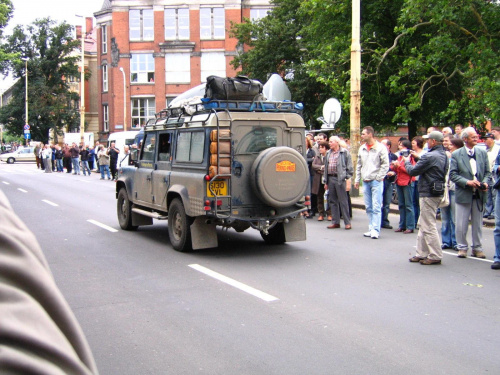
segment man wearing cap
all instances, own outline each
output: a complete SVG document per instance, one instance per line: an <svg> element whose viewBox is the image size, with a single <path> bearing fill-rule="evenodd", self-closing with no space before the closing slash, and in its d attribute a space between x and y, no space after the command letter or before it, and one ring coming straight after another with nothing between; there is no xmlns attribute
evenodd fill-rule
<svg viewBox="0 0 500 375"><path fill-rule="evenodd" d="M458 254L458 258L467 258L468 244L466 237L468 231L469 217L471 221L472 243L472 256L479 258L485 258L481 243L483 214L487 193L488 187L487 183L491 174L487 155L485 151L480 148L476 147L479 138L474 128L469 127L462 130L461 136L465 146L453 152L451 160L450 171L450 178L456 185L455 191L456 209L456 235Z"/></svg>
<svg viewBox="0 0 500 375"><path fill-rule="evenodd" d="M500 150L500 146L495 143L495 137L493 133L486 133L482 138L487 148L487 154L490 167L490 171L493 171L494 164L497 156ZM493 179L493 175L491 175L488 181L488 187L487 200L485 208L483 215L484 218L493 219L494 217L494 213L496 193L496 189L493 189L493 185L494 183Z"/></svg>
<svg viewBox="0 0 500 375"><path fill-rule="evenodd" d="M438 185L444 186L445 178L448 168L448 161L445 149L442 145L443 139L443 134L438 131L433 131L422 137L427 140L427 144L429 151L421 156L416 165L412 165L409 156L404 158L406 171L411 176L420 176L418 186L420 210L419 225L419 230L417 238L416 255L409 259L410 262L425 265L441 264L442 256L442 250L440 244L440 239L436 222L436 211L442 198L444 191L440 190Z"/></svg>

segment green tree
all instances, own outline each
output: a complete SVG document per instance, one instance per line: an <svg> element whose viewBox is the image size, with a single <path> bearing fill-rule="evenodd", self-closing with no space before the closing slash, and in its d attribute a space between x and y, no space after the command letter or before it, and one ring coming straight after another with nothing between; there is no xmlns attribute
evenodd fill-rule
<svg viewBox="0 0 500 375"><path fill-rule="evenodd" d="M498 57L500 46L500 4L484 0L406 0L401 10L396 31L397 35L391 47L387 48L381 55L379 66L383 66L392 54L399 54L400 69L392 73L386 83L392 92L402 96L403 102L398 106L395 118L401 121L409 121L427 114L428 124L450 124L457 123L483 125L487 119L499 120L500 112L500 63Z"/></svg>
<svg viewBox="0 0 500 375"><path fill-rule="evenodd" d="M408 122L411 136L423 127L456 123L483 123L486 118L498 119L499 77L498 41L500 23L499 5L485 0L373 0L361 2L362 84L362 126L371 125L378 130L397 128L397 122ZM275 7L266 18L255 24L247 23L233 27L234 34L240 42L249 45L250 49L235 59L233 65L242 67L243 71L258 77L274 71L284 74L289 68L298 73L291 86L295 100L302 100L310 106L309 111L318 113L325 98L332 96L341 100L344 114L338 126L346 131L349 123L350 83L351 0L278 0L272 3Z"/></svg>
<svg viewBox="0 0 500 375"><path fill-rule="evenodd" d="M266 17L253 23L248 20L240 24L232 24L231 35L248 47L245 52L236 57L231 64L236 68L242 68L242 73L266 83L271 73L276 73L288 80L287 84L291 91L294 100L304 103L304 115L306 122L310 125L318 124L315 119L320 114L317 110L324 101L328 98L326 88L321 82L310 79L304 64L307 58L307 52L304 48L301 29L305 21L298 12L300 7L300 0L276 0L272 3L276 6Z"/></svg>
<svg viewBox="0 0 500 375"><path fill-rule="evenodd" d="M33 139L48 140L49 128L60 134L63 126L67 126L71 130L79 127L79 114L76 104L79 99L79 95L70 89L68 77L77 77L79 56L75 51L79 43L73 36L73 27L66 23L58 24L49 18L37 20L26 28L20 25L15 27L13 33L2 46L3 50L28 58L28 75L29 121ZM15 85L12 100L0 112L0 122L4 123L10 133L18 135L22 134L25 121L25 62L19 59L13 59L2 66L4 73L10 71L15 78L20 78Z"/></svg>

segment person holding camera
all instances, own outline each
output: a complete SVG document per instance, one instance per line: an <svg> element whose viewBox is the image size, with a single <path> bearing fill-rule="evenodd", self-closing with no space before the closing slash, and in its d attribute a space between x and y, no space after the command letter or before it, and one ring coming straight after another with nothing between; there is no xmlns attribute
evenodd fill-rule
<svg viewBox="0 0 500 375"><path fill-rule="evenodd" d="M404 157L406 171L411 176L420 176L418 186L420 201L420 208L419 229L417 237L416 255L409 259L410 262L425 265L441 264L442 256L442 252L436 220L436 212L444 193L445 177L448 170L448 162L446 153L442 144L443 140L443 136L441 132L437 131L433 131L422 138L427 139L427 144L429 151L421 156L416 164L413 166L409 156Z"/></svg>
<svg viewBox="0 0 500 375"><path fill-rule="evenodd" d="M483 150L476 147L479 137L474 128L469 127L462 130L461 137L464 142L464 146L458 150L454 151L452 155L450 169L450 179L456 184L455 191L456 215L456 235L458 254L458 258L466 258L468 249L467 235L470 217L472 232L472 256L483 259L485 258L481 243L483 214L488 188L487 182L491 174L487 153Z"/></svg>
<svg viewBox="0 0 500 375"><path fill-rule="evenodd" d="M399 149L399 158L391 163L391 170L396 173L396 185L400 218L399 225L395 232L401 232L405 234L413 233L415 228L415 217L413 209L412 190L412 183L415 179L415 177L411 177L406 171L404 158L408 156L410 161L413 165L416 164L414 158L410 154L411 142L406 139L399 143L398 147Z"/></svg>

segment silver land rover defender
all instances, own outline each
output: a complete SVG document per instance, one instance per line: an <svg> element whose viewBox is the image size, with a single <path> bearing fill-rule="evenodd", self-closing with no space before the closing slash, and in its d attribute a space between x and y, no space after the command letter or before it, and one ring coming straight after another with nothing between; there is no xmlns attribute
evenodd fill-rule
<svg viewBox="0 0 500 375"><path fill-rule="evenodd" d="M152 224L153 219L168 220L168 231L172 247L179 251L218 247L216 227L233 228L240 233L251 227L259 231L266 243L275 244L306 239L305 221L301 214L309 205L309 174L305 156L305 126L298 102L266 102L205 100L204 103L166 109L156 114L156 120L145 127L144 138L139 148L131 156L131 165L120 168L116 189L118 221L122 229L135 230L139 226Z"/></svg>

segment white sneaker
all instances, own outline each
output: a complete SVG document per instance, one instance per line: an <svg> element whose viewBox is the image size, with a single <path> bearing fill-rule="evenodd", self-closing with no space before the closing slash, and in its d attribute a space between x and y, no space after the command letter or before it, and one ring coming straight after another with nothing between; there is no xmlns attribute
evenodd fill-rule
<svg viewBox="0 0 500 375"><path fill-rule="evenodd" d="M367 231L369 232L366 232L362 235L365 237L371 237L371 233L372 235L371 231Z"/></svg>
<svg viewBox="0 0 500 375"><path fill-rule="evenodd" d="M373 230L371 232L371 238L374 239L378 239L379 237L379 233L377 231Z"/></svg>

